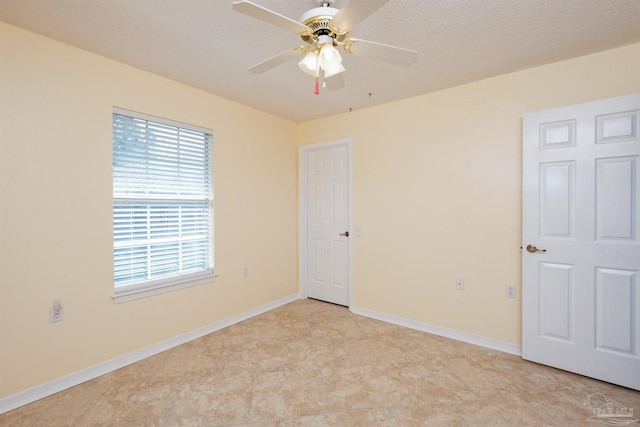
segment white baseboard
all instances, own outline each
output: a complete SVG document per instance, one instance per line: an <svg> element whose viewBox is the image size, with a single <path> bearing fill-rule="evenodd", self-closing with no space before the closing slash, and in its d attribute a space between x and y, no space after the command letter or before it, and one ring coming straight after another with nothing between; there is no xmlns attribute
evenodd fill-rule
<svg viewBox="0 0 640 427"><path fill-rule="evenodd" d="M183 344L211 333L248 319L294 301L300 298L300 294L294 294L227 318L200 328L117 357L99 364L48 382L0 399L0 415L11 410L51 395L131 364Z"/></svg>
<svg viewBox="0 0 640 427"><path fill-rule="evenodd" d="M349 310L356 314L393 324L449 338L468 343L500 351L518 356L522 356L521 346L468 333L407 319L352 306Z"/></svg>

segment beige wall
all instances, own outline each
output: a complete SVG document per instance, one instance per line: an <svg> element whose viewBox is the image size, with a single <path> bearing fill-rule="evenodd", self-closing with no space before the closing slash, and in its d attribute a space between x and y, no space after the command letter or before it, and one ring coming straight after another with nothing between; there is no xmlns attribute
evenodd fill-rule
<svg viewBox="0 0 640 427"><path fill-rule="evenodd" d="M523 112L640 91L640 44L502 76L374 108L300 124L296 124L162 78L0 23L0 398L192 330L297 292L297 144L303 144L352 136L354 145L354 219L364 233L355 239L354 306L516 344L520 343L520 301L504 298L504 284L520 284L521 150L521 119ZM111 107L121 107L214 129L215 153L216 283L116 305L112 301L111 170ZM65 321L48 324L48 307L56 297L65 303ZM454 278L465 277L466 291L455 291ZM249 265L249 278L241 279L241 265Z"/></svg>
<svg viewBox="0 0 640 427"><path fill-rule="evenodd" d="M0 398L195 329L297 292L297 148L294 142L295 124L192 88L0 23L0 216ZM111 114L113 105L212 129L214 133L215 222L216 282L117 305L113 303L111 191ZM54 298L60 298L66 308L64 322L48 324L48 308ZM241 278L242 265L249 266L249 277Z"/></svg>
<svg viewBox="0 0 640 427"><path fill-rule="evenodd" d="M303 144L349 137L353 139L354 224L362 226L362 236L354 238L354 306L514 344L521 343L521 120L524 112L640 92L640 44L630 46L497 77L377 107L304 123L298 127L298 143ZM518 296L516 300L504 298L506 284L517 284ZM460 292L455 289L455 277L465 277L466 289Z"/></svg>

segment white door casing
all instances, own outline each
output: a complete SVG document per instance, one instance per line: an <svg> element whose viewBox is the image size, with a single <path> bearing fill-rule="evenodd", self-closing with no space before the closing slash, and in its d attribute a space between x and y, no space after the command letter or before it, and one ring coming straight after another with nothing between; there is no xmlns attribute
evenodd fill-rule
<svg viewBox="0 0 640 427"><path fill-rule="evenodd" d="M351 281L352 273L350 231L351 217L351 139L340 140L303 146L300 149L300 249L300 273L301 289L303 296L343 305L349 306L351 298Z"/></svg>
<svg viewBox="0 0 640 427"><path fill-rule="evenodd" d="M523 320L522 356L526 359L635 389L640 390L640 170L640 139L638 133L640 117L640 94L527 113L523 122ZM534 245L540 252L528 252L527 245Z"/></svg>

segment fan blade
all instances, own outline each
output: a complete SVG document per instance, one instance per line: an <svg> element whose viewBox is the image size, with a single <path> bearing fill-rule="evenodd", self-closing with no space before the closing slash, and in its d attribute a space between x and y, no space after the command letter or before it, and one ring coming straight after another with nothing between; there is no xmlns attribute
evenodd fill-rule
<svg viewBox="0 0 640 427"><path fill-rule="evenodd" d="M260 74L265 72L269 70L290 60L299 55L299 51L294 49L290 49L279 54L265 61L248 69L251 73Z"/></svg>
<svg viewBox="0 0 640 427"><path fill-rule="evenodd" d="M417 52L410 50L374 42L351 38L344 41L343 46L345 51L360 56L364 56L392 63L398 65L408 66L417 61Z"/></svg>
<svg viewBox="0 0 640 427"><path fill-rule="evenodd" d="M294 20L248 1L241 0L233 3L232 9L239 12L254 18L291 31L297 33L308 31L308 27Z"/></svg>
<svg viewBox="0 0 640 427"><path fill-rule="evenodd" d="M350 0L336 13L331 22L334 27L343 30L352 30L355 26L389 1L390 0Z"/></svg>
<svg viewBox="0 0 640 427"><path fill-rule="evenodd" d="M324 83L329 91L332 91L341 89L345 86L344 73L339 73L339 74L332 76L331 77L324 80Z"/></svg>

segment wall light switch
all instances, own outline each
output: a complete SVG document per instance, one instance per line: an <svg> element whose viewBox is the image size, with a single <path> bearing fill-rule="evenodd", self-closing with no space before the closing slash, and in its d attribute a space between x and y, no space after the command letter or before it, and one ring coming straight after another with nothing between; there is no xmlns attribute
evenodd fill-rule
<svg viewBox="0 0 640 427"><path fill-rule="evenodd" d="M49 309L49 321L50 323L62 321L64 318L64 307L59 299L55 299Z"/></svg>

